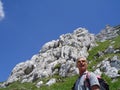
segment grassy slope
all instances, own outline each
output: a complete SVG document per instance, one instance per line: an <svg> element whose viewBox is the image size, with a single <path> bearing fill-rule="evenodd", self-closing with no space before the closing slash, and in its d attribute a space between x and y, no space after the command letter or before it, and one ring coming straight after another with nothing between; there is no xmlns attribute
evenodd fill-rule
<svg viewBox="0 0 120 90"><path fill-rule="evenodd" d="M32 83L22 83L22 84L19 82L15 82L7 87L8 88L1 88L0 90L71 90L72 87L74 83L78 77L79 76L74 76L72 77L62 78L62 80L61 82L56 82L58 83L51 85L53 86L46 86L48 87L44 86L40 87L41 88L36 88L35 83L36 82ZM104 56L101 58L94 60L94 55L99 51L104 51L109 45L113 45L115 49L116 48L120 47L120 36L116 38L112 40L112 41L116 41L115 42L114 44L111 44L111 41L106 41L107 42L98 43L98 46L94 48L90 51L89 52L90 56L89 54L88 61L89 59L91 63L89 65L89 69L90 71L94 70L92 68L92 66L94 66L102 60L104 59L102 58L109 57L113 56L113 54L108 54ZM110 90L119 90L120 88L120 79L119 77L116 81L112 82L112 79L108 78L107 76L103 75L103 77L108 83L110 87ZM120 54L116 54L119 56L120 56ZM60 77L56 77L59 78L61 79ZM47 78L46 81L48 80Z"/></svg>

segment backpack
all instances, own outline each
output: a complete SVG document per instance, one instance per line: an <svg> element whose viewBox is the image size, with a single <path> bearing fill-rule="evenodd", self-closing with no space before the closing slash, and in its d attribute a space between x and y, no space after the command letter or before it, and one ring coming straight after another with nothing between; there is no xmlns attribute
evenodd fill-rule
<svg viewBox="0 0 120 90"><path fill-rule="evenodd" d="M106 81L102 78L101 77L97 77L98 80L100 85L100 90L109 90L109 86ZM86 77L87 77L85 81L89 82L88 83L88 87L90 87L89 76L91 74L87 74ZM71 89L71 90L75 90L75 86L76 82L75 82L72 88ZM89 73L89 72L88 71L88 73ZM77 80L76 79L76 81L77 81Z"/></svg>
<svg viewBox="0 0 120 90"><path fill-rule="evenodd" d="M109 86L105 80L99 76L97 76L97 78L99 82L100 86L100 90L109 90ZM88 75L90 74L87 74L86 76L86 80L88 83L89 88L90 87L89 76ZM89 72L88 71L88 73L89 73Z"/></svg>

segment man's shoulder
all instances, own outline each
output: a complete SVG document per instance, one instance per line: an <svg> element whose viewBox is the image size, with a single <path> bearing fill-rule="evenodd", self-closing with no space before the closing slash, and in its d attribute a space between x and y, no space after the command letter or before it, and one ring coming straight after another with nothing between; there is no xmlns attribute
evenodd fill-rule
<svg viewBox="0 0 120 90"><path fill-rule="evenodd" d="M92 72L88 71L86 75L88 79L89 78L96 78L96 75Z"/></svg>
<svg viewBox="0 0 120 90"><path fill-rule="evenodd" d="M90 86L97 85L99 86L99 82L96 75L92 72L89 72L87 78L89 79L90 85Z"/></svg>

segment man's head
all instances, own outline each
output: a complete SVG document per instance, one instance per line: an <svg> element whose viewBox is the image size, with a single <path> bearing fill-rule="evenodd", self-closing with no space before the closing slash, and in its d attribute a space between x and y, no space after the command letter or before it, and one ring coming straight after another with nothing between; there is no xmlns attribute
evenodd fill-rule
<svg viewBox="0 0 120 90"><path fill-rule="evenodd" d="M82 72L86 71L88 64L86 57L80 57L77 59L77 63L76 63L78 68L80 72Z"/></svg>

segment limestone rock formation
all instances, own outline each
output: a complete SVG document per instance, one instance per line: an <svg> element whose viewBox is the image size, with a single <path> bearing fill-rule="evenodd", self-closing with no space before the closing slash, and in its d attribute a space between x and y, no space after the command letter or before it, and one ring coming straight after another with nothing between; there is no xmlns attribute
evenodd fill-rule
<svg viewBox="0 0 120 90"><path fill-rule="evenodd" d="M105 29L101 30L101 32L100 33L96 35L96 40L99 41L103 42L103 41L112 39L119 35L120 33L120 26L119 25L115 27L109 26L111 25L106 25Z"/></svg>
<svg viewBox="0 0 120 90"><path fill-rule="evenodd" d="M110 39L117 37L119 34L120 36L120 25L113 27L107 25L105 29L103 29L100 33L95 36L94 34L90 34L85 28L79 28L73 31L73 33L69 33L61 35L58 40L53 40L44 44L40 51L37 54L33 55L31 59L24 62L18 63L13 69L7 81L2 84L0 84L0 87L5 87L12 83L16 81L20 81L21 83L28 82L33 82L39 79L52 76L55 75L60 75L61 77L65 77L75 75L78 73L76 66L76 60L78 56L83 56L88 57L89 54L88 51L97 46L96 41L96 40L102 42L108 40L112 40ZM95 60L104 56L107 54L114 54L114 56L110 58L107 57L102 60L98 65L92 67L96 69L95 70L94 73L100 75L103 73L110 77L114 79L120 77L120 59L118 55L116 55L120 53L120 49L119 45L118 48L114 48L114 45L115 41L112 41L110 45L103 51L98 51L98 52L94 57ZM52 84L57 82L58 81L54 78L51 78L45 85L51 86L50 85ZM42 86L44 82L42 81L40 81L36 83L36 85L38 88Z"/></svg>
<svg viewBox="0 0 120 90"><path fill-rule="evenodd" d="M57 74L63 77L75 75L77 73L76 66L76 61L75 63L77 57L80 56L85 56L87 57L89 55L87 51L96 46L95 38L93 34L91 34L84 28L79 28L75 30L74 31L73 33L69 33L61 35L59 38L60 39L50 41L50 42L45 43L41 49L38 54L34 55L33 55L31 59L24 62L18 63L13 69L11 73L11 74L8 79L5 83L6 86L15 81L19 81L23 83L24 82L32 82L38 79L38 78L42 78L51 76ZM40 86L39 84L38 86Z"/></svg>

